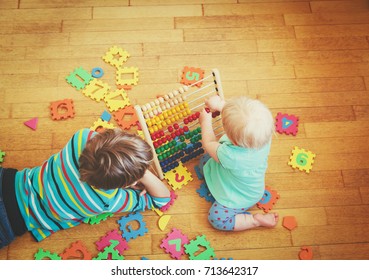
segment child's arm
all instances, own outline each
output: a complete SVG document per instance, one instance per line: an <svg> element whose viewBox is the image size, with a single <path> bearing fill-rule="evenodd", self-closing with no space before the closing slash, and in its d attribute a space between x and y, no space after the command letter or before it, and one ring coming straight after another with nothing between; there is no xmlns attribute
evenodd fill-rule
<svg viewBox="0 0 369 280"><path fill-rule="evenodd" d="M222 111L225 104L225 102L219 95L215 95L205 100L205 105L212 111L217 111L221 112Z"/></svg>
<svg viewBox="0 0 369 280"><path fill-rule="evenodd" d="M145 187L145 189L151 196L160 198L161 197L170 197L170 192L163 182L149 170L147 170L144 175L140 181Z"/></svg>
<svg viewBox="0 0 369 280"><path fill-rule="evenodd" d="M204 109L203 109L200 115L199 121L200 123L202 135L202 142L203 146L206 151L212 158L218 162L219 162L219 160L217 154L217 150L220 145L216 138L216 137L213 130L212 121L212 116L210 112L209 113Z"/></svg>

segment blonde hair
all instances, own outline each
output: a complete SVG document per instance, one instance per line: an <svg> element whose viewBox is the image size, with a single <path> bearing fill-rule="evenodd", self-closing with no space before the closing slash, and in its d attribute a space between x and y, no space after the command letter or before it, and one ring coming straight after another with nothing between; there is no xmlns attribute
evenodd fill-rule
<svg viewBox="0 0 369 280"><path fill-rule="evenodd" d="M251 99L245 96L241 96L228 100L222 110L222 119L224 130L228 137L235 145L250 148L261 148L270 141L275 129L273 116L268 108L263 103L258 100Z"/></svg>
<svg viewBox="0 0 369 280"><path fill-rule="evenodd" d="M131 185L143 177L153 158L153 153L151 148L143 139L136 135L125 132L120 129L108 129L103 132L96 135L90 140L87 143L79 158L79 165L80 179L92 186L103 189L113 189Z"/></svg>

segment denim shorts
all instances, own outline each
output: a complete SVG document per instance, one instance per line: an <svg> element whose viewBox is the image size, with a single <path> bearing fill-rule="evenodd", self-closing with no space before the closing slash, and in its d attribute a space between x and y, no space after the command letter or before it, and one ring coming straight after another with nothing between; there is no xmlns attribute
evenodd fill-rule
<svg viewBox="0 0 369 280"><path fill-rule="evenodd" d="M0 167L0 249L10 244L15 238L15 236L11 227L8 217L3 199L2 191L3 187L3 177L4 169Z"/></svg>

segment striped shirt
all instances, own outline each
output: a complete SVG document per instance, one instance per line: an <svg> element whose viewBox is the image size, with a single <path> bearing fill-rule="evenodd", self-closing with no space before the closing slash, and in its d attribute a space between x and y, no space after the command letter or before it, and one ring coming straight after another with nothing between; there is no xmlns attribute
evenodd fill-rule
<svg viewBox="0 0 369 280"><path fill-rule="evenodd" d="M81 223L87 218L108 212L114 213L119 212L125 212L142 211L155 207L159 208L169 202L170 198L159 198L153 197L148 194L140 196L138 190L120 188L109 190L97 189L79 180L79 168L78 159L88 140L92 138L96 133L87 129L83 129L76 132L64 148L58 153L52 156L40 166L31 169L27 168L21 171L17 172L15 180L15 188L18 204L28 230L32 233L36 240L40 241L59 230L73 227Z"/></svg>

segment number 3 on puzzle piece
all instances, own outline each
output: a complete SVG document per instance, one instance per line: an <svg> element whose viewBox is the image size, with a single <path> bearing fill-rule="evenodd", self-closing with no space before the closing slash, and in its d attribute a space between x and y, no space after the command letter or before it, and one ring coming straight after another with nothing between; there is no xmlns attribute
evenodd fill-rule
<svg viewBox="0 0 369 280"><path fill-rule="evenodd" d="M184 70L183 68L181 83L185 85L190 85L196 83L195 85L198 87L201 87L202 83L202 82L195 83L198 81L204 78L204 70L197 68L185 66Z"/></svg>

